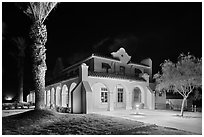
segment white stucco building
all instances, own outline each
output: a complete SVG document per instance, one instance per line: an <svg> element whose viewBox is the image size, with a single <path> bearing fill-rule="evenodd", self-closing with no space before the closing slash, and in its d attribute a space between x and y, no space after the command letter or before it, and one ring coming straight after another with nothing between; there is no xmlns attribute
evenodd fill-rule
<svg viewBox="0 0 204 137"><path fill-rule="evenodd" d="M111 53L112 57L105 57L94 54L87 58L63 70L57 78L52 81L46 86L46 90L44 95L46 107L55 106L70 107L72 113L89 113L97 111L113 111L119 109L134 109L136 104L139 104L141 108L154 109L155 107L155 96L153 91L149 87L149 80L152 75L152 63L151 59L142 60L140 64L130 62L131 56L128 55L122 47L117 52ZM27 98L31 99L30 94Z"/></svg>

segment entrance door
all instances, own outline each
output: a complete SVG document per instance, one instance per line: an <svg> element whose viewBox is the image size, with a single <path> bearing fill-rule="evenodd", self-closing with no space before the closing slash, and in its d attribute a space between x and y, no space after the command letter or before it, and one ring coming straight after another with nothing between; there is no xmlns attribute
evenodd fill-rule
<svg viewBox="0 0 204 137"><path fill-rule="evenodd" d="M135 89L134 87L133 94L133 103L132 104L134 109L136 106L136 104L140 104L141 102L141 91L137 86Z"/></svg>

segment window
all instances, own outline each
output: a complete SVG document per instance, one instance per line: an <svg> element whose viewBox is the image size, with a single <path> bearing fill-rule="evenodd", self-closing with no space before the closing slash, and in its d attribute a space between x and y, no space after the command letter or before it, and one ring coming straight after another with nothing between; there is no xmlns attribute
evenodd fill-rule
<svg viewBox="0 0 204 137"><path fill-rule="evenodd" d="M159 96L161 97L162 96L162 92L159 92Z"/></svg>
<svg viewBox="0 0 204 137"><path fill-rule="evenodd" d="M139 77L139 74L143 72L139 69L135 68L135 76L138 77Z"/></svg>
<svg viewBox="0 0 204 137"><path fill-rule="evenodd" d="M101 102L103 103L107 103L108 101L108 93L107 88L101 88Z"/></svg>
<svg viewBox="0 0 204 137"><path fill-rule="evenodd" d="M124 66L120 66L120 72L121 74L125 74L125 67Z"/></svg>
<svg viewBox="0 0 204 137"><path fill-rule="evenodd" d="M110 65L107 63L102 63L102 69L106 69L106 73L108 73L108 70L111 69Z"/></svg>
<svg viewBox="0 0 204 137"><path fill-rule="evenodd" d="M118 88L118 102L123 102L123 88Z"/></svg>

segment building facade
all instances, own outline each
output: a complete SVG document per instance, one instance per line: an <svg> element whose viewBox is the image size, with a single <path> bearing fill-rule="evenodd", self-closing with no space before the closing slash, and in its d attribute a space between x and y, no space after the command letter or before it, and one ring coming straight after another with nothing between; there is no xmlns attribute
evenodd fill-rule
<svg viewBox="0 0 204 137"><path fill-rule="evenodd" d="M59 106L62 107L70 107L72 113L89 113L97 111L112 111L120 109L135 109L137 103L141 108L154 109L155 107L155 96L154 92L150 89L149 85L149 81L152 76L152 63L151 59L142 60L140 64L130 62L131 57L127 54L123 48L121 48L116 52L111 53L112 57L105 57L94 54L84 60L77 63L63 70L58 77L54 79L47 84L46 89L44 95L44 101L47 108ZM31 98L33 99L33 92L27 96L28 101L32 101Z"/></svg>

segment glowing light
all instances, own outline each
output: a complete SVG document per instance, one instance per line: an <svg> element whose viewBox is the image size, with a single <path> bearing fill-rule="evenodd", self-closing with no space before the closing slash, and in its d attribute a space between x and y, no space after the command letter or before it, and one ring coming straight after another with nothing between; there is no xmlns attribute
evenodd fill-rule
<svg viewBox="0 0 204 137"><path fill-rule="evenodd" d="M136 108L139 108L140 105L138 104L137 103Z"/></svg>
<svg viewBox="0 0 204 137"><path fill-rule="evenodd" d="M139 112L139 108L140 104L136 104L136 114L140 113Z"/></svg>
<svg viewBox="0 0 204 137"><path fill-rule="evenodd" d="M8 96L4 99L8 100L12 100L12 97Z"/></svg>

